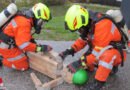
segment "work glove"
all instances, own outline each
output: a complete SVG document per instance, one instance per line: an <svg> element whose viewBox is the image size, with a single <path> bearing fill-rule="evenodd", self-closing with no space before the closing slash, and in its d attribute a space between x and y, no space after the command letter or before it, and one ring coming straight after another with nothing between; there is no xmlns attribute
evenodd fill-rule
<svg viewBox="0 0 130 90"><path fill-rule="evenodd" d="M75 56L74 55L75 51L72 47L70 48L69 48L59 54L59 55L62 59L63 60L69 55Z"/></svg>
<svg viewBox="0 0 130 90"><path fill-rule="evenodd" d="M95 79L93 82L94 83L91 83L89 87L82 89L85 90L100 90L105 83L105 82L100 81Z"/></svg>
<svg viewBox="0 0 130 90"><path fill-rule="evenodd" d="M3 58L4 60L3 56L0 55L0 68L3 64Z"/></svg>
<svg viewBox="0 0 130 90"><path fill-rule="evenodd" d="M36 40L33 38L31 38L30 41L31 42L36 44Z"/></svg>
<svg viewBox="0 0 130 90"><path fill-rule="evenodd" d="M45 52L53 50L51 49L53 48L48 45L37 45L36 52Z"/></svg>
<svg viewBox="0 0 130 90"><path fill-rule="evenodd" d="M76 61L68 65L67 66L68 70L72 73L74 73L82 66L81 61L82 60L77 60L79 61Z"/></svg>

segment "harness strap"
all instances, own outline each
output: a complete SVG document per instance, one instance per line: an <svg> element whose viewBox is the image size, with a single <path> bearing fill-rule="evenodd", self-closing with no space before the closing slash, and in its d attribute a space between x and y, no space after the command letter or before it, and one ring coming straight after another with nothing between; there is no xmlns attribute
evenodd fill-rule
<svg viewBox="0 0 130 90"><path fill-rule="evenodd" d="M96 57L96 60L99 60L99 58L102 54L102 53L108 49L113 48L112 44L111 46L110 44L109 46L107 46L103 48L102 49Z"/></svg>
<svg viewBox="0 0 130 90"><path fill-rule="evenodd" d="M7 35L2 31L0 33L0 40L9 45L9 48L11 48L11 45L15 45L15 43L14 38Z"/></svg>

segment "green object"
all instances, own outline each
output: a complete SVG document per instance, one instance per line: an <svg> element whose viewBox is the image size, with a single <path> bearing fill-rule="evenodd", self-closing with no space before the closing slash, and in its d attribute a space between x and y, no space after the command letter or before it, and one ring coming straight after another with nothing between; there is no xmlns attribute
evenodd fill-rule
<svg viewBox="0 0 130 90"><path fill-rule="evenodd" d="M47 21L51 19L51 14L49 9L46 5L42 3L37 3L39 4L35 4L32 8L32 10L36 18L37 19L43 18L42 19Z"/></svg>
<svg viewBox="0 0 130 90"><path fill-rule="evenodd" d="M86 83L86 81L87 81L89 77L87 72L85 72L87 71L83 69L79 69L78 71L77 69L77 73L76 71L73 77L72 82L75 84L81 84L79 85Z"/></svg>
<svg viewBox="0 0 130 90"><path fill-rule="evenodd" d="M86 9L83 7L79 5L74 5L70 7L67 12L65 16L65 29L67 29L73 32L80 29L83 25L84 26L88 25L89 19L89 14L87 10L88 9Z"/></svg>

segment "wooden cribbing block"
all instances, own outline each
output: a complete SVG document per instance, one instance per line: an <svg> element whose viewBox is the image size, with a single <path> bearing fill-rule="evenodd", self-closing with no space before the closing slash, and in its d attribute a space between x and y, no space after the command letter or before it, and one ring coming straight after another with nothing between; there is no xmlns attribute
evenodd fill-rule
<svg viewBox="0 0 130 90"><path fill-rule="evenodd" d="M63 74L62 76L65 81L69 83L72 83L73 75L75 74L72 74L72 73L68 71L67 67L65 67L64 69L63 67L63 72L66 72L66 75Z"/></svg>
<svg viewBox="0 0 130 90"><path fill-rule="evenodd" d="M35 74L36 73L31 73L30 75L34 83L37 90L50 90L50 89L55 87L63 83L64 81L62 77L60 77L49 82L42 84L40 80L39 80Z"/></svg>
<svg viewBox="0 0 130 90"><path fill-rule="evenodd" d="M50 89L55 87L63 83L64 81L62 77L60 77L58 78L53 80L47 83L45 83L41 86L44 88L50 88Z"/></svg>
<svg viewBox="0 0 130 90"><path fill-rule="evenodd" d="M31 73L30 75L35 85L35 87L42 86L42 84L40 80L39 80L35 74L36 73Z"/></svg>
<svg viewBox="0 0 130 90"><path fill-rule="evenodd" d="M57 75L51 72L54 70L61 70L63 67L63 63L61 59L58 55L59 54L53 51L49 51L51 52L44 53L40 53L28 52L30 66L31 68L44 74L50 77L51 78L55 79L59 77L59 75Z"/></svg>
<svg viewBox="0 0 130 90"><path fill-rule="evenodd" d="M69 83L72 83L73 76L74 74L68 71L67 67L65 67L61 70L54 70L53 73L57 75L60 75L64 80L65 81Z"/></svg>
<svg viewBox="0 0 130 90"><path fill-rule="evenodd" d="M54 70L53 73L57 75L60 75L62 77L58 77L58 78L46 83L42 84L41 83L39 79L38 79L34 73L31 73L31 77L34 83L37 90L50 90L50 89L55 87L61 84L65 81L69 83L72 83L73 74L70 72L68 70L65 66L62 70Z"/></svg>

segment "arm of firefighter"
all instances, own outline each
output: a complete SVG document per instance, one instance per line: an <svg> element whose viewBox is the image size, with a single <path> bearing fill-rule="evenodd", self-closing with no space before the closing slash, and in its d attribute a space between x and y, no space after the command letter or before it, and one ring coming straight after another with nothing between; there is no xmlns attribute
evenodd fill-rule
<svg viewBox="0 0 130 90"><path fill-rule="evenodd" d="M25 21L23 25L22 22L19 26L15 35L15 41L17 46L21 49L25 51L33 51L33 53L36 49L36 44L31 42L30 41L32 37L31 36L31 24L29 22Z"/></svg>
<svg viewBox="0 0 130 90"><path fill-rule="evenodd" d="M76 52L77 52L84 48L87 44L87 41L84 41L80 38L76 40L76 42L72 45L72 49L73 47Z"/></svg>

